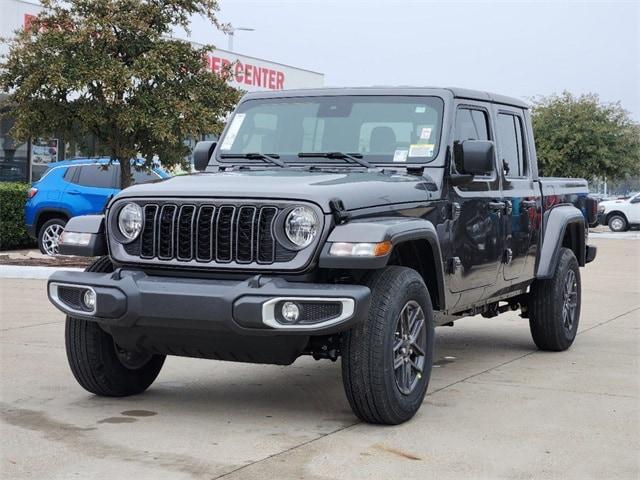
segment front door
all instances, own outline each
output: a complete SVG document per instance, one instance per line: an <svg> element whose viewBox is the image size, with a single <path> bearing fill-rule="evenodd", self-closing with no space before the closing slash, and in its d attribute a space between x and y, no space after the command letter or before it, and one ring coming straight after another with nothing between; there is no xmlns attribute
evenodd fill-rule
<svg viewBox="0 0 640 480"><path fill-rule="evenodd" d="M505 248L503 256L504 268L504 280L509 281L533 279L536 254L541 218L541 196L538 184L534 182L531 168L533 152L532 138L527 134L524 110L513 107L495 106L495 111L499 170L502 176L503 196L508 207L504 215L503 226L505 233Z"/></svg>
<svg viewBox="0 0 640 480"><path fill-rule="evenodd" d="M450 223L451 253L449 260L449 288L452 293L481 288L485 290L496 283L500 269L503 246L501 219L505 205L502 199L500 188L500 177L494 165L494 171L488 176L476 176L472 182L457 186L451 186L450 196L453 219ZM484 102L465 101L458 102L456 111L454 143L466 140L494 140L493 130L490 119L490 106ZM453 173L461 172L454 158L450 168Z"/></svg>

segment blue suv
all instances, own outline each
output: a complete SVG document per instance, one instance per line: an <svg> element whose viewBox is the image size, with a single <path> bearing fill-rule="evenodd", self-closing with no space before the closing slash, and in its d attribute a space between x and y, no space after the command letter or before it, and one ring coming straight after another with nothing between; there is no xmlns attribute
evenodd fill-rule
<svg viewBox="0 0 640 480"><path fill-rule="evenodd" d="M30 235L37 239L39 248L43 254L52 255L58 253L58 238L70 218L75 216L101 213L110 197L119 192L120 178L120 170L117 161L110 165L108 158L81 158L51 164L39 181L35 182L29 191L25 209L25 220L27 229ZM132 170L134 184L145 183L169 177L166 172L157 168L150 172Z"/></svg>

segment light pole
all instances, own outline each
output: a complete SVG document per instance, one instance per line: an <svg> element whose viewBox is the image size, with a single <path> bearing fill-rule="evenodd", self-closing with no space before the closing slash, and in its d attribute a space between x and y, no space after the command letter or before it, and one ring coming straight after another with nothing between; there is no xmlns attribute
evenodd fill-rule
<svg viewBox="0 0 640 480"><path fill-rule="evenodd" d="M234 42L234 35L236 31L255 31L255 29L254 28L242 27L230 27L230 29L228 33L227 32L228 38L228 51L233 51L234 45L233 40Z"/></svg>

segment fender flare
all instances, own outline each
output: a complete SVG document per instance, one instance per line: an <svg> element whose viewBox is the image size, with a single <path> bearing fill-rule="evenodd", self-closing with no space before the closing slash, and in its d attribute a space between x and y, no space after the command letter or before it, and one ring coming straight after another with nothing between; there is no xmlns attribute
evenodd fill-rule
<svg viewBox="0 0 640 480"><path fill-rule="evenodd" d="M108 254L105 235L104 219L105 215L85 215L73 217L66 223L65 232L83 233L90 235L88 244L82 245L59 243L60 253L64 255L89 256L100 256Z"/></svg>
<svg viewBox="0 0 640 480"><path fill-rule="evenodd" d="M38 209L34 217L33 227L34 231L34 235L38 235L36 229L41 217L47 214L57 214L61 217L65 217L70 220L73 216L68 210L62 208L52 207L43 207Z"/></svg>
<svg viewBox="0 0 640 480"><path fill-rule="evenodd" d="M408 241L419 240L426 240L431 247L434 256L435 272L439 298L445 301L444 269L440 244L436 228L430 221L418 218L384 218L382 219L359 220L352 221L346 224L336 226L329 235L321 251L319 262L319 268L338 269L367 269L372 270L386 267L393 251L384 256L378 257L338 257L329 255L331 244L336 242L365 243L377 243L390 240L394 247Z"/></svg>
<svg viewBox="0 0 640 480"><path fill-rule="evenodd" d="M578 246L580 250L576 256L580 266L584 266L585 262L586 240L584 235L585 231L585 218L581 211L572 205L560 205L544 213L543 224L542 244L539 252L538 263L536 271L536 279L548 279L553 277L559 260L560 250L568 226L576 223L580 225L581 231L580 242Z"/></svg>

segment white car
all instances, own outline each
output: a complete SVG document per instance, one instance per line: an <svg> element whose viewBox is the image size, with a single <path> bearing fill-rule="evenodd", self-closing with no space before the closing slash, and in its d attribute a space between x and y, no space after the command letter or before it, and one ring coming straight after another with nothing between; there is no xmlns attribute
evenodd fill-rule
<svg viewBox="0 0 640 480"><path fill-rule="evenodd" d="M604 201L599 203L599 220L601 224L608 225L611 230L615 232L620 232L625 231L631 227L636 227L640 226L640 193L637 193L626 199L621 199Z"/></svg>

